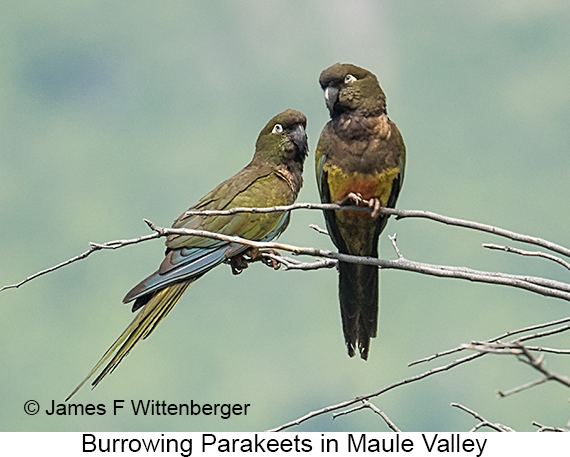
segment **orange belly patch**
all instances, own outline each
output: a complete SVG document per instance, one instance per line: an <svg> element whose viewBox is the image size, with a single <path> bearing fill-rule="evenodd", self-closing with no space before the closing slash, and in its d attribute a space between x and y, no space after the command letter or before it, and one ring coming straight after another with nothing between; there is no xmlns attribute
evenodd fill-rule
<svg viewBox="0 0 570 457"><path fill-rule="evenodd" d="M394 179L396 179L400 171L398 167L388 169L374 175L358 173L345 173L336 166L324 166L327 173L327 181L332 202L336 202L341 200L347 196L350 192L360 194L366 200L376 196L380 201L382 206L386 206L392 190ZM357 216L361 217L368 216L368 213L358 212L348 212L350 216Z"/></svg>

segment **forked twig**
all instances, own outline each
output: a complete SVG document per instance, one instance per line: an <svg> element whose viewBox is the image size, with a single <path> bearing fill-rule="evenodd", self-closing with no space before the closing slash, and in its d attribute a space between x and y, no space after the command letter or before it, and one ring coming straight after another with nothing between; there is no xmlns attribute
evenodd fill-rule
<svg viewBox="0 0 570 457"><path fill-rule="evenodd" d="M491 428L499 432L514 432L515 430L510 427L497 423L491 423L476 412L458 403L451 403L451 406L458 408L470 414L481 422L471 429L470 432L474 431L484 426Z"/></svg>

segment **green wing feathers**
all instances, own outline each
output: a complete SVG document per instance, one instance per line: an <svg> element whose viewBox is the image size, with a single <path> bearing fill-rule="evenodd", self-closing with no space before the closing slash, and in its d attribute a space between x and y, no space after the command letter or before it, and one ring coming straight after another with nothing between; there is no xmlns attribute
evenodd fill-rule
<svg viewBox="0 0 570 457"><path fill-rule="evenodd" d="M128 302L134 301L133 312L139 310L137 315L81 383L67 398L71 397L93 376L104 366L92 384L93 388L112 372L138 342L148 336L176 304L190 284L207 272L227 259L241 254L246 247L225 241L193 236L170 235L166 242L167 250L165 258L157 271L146 278L129 291L123 301ZM303 165L307 154L306 119L302 113L289 109L273 117L259 134L253 159L245 168L219 185L199 201L191 210L223 210L238 207L267 207L294 203L302 184ZM227 216L182 215L174 222L173 227L202 230L254 240L271 240L280 234L288 225L289 213L239 213Z"/></svg>
<svg viewBox="0 0 570 457"><path fill-rule="evenodd" d="M287 183L273 170L256 177L260 173L254 173L255 180L250 176L241 176L248 179L248 184L230 199L221 194L230 190L223 187L215 189L203 199L204 203L199 203L189 210L223 210L238 207L260 207L286 205L295 202L296 195ZM279 226L284 215L276 212L272 213L238 213L228 216L182 216L174 223L173 227L208 231L228 235L234 235L253 240L261 240L271 233ZM209 247L219 245L219 241L202 237L184 236L175 235L168 237L167 247L171 249L177 249L185 247Z"/></svg>

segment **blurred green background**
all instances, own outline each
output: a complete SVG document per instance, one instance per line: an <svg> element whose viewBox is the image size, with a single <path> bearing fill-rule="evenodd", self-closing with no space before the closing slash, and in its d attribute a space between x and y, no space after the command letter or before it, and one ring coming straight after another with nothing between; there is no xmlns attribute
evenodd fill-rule
<svg viewBox="0 0 570 457"><path fill-rule="evenodd" d="M401 129L410 155L399 208L422 209L488 223L570 245L568 199L570 192L570 4L561 0L408 1L342 0L300 1L63 1L3 0L0 12L0 283L7 285L86 250L89 243L148 234L143 217L166 227L201 196L249 162L259 130L275 114L291 106L307 114L310 152L300 201L318 202L312 158L321 128L329 118L317 80L321 70L338 61L355 63L376 73L387 95L389 115ZM395 271L382 272L380 329L368 362L347 358L342 337L335 271L276 272L257 264L236 278L222 265L194 284L166 320L96 390L82 389L72 401L107 405L106 416L54 417L42 413L52 400L63 401L133 317L120 300L131 287L157 267L162 258L163 241L104 252L0 295L0 431L148 431L263 430L297 418L309 411L352 398L438 365L406 367L412 360L477 339L568 315L568 303L506 288ZM533 420L562 427L570 416L568 390L552 382L499 401L495 392L537 379L540 375L511 357L487 356L476 362L393 391L373 401L404 431L466 431L476 423L470 416L448 405L459 401L490 420L531 431ZM386 235L396 232L403 255L415 260L568 279L568 272L550 262L483 250L481 242L505 242L499 238L420 220L391 221L383 236L381 255L395 257ZM138 417L110 412L113 399L150 399L176 403L251 403L247 417ZM305 431L388 430L384 423L369 410L331 420L328 414L297 427ZM325 224L320 212L295 212L282 242L330 249L329 239L308 229L308 223ZM569 375L569 358L548 355L548 368ZM38 416L26 416L22 405L31 398L43 405ZM568 336L544 341L545 345L568 348Z"/></svg>

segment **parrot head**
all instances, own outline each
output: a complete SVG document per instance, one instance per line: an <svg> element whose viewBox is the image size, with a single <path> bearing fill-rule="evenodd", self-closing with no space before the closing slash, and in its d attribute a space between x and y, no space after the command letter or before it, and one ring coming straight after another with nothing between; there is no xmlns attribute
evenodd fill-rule
<svg viewBox="0 0 570 457"><path fill-rule="evenodd" d="M292 164L294 163L301 167L301 170L308 151L308 145L306 131L306 118L304 114L298 111L291 109L287 109L272 118L261 131L257 140L254 161L277 165Z"/></svg>
<svg viewBox="0 0 570 457"><path fill-rule="evenodd" d="M349 112L357 111L366 115L379 115L386 112L386 98L384 93L381 88L375 75L367 70L351 64L345 64L337 63L322 71L319 78L319 82L324 93L326 104L331 116Z"/></svg>

